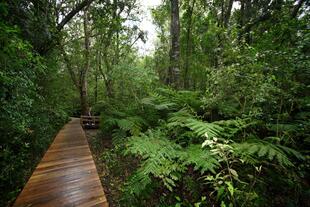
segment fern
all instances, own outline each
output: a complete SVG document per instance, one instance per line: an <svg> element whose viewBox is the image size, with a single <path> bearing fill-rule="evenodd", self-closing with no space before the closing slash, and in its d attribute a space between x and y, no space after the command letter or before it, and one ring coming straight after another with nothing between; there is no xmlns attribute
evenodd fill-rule
<svg viewBox="0 0 310 207"><path fill-rule="evenodd" d="M213 122L213 123L218 125L224 128L225 133L222 133L223 137L229 138L233 138L235 135L243 130L256 125L258 124L258 121L253 120L249 119L242 119L236 118L238 119L228 120L224 120Z"/></svg>
<svg viewBox="0 0 310 207"><path fill-rule="evenodd" d="M125 131L130 131L133 127L133 122L131 120L127 119L118 119L116 123L119 128Z"/></svg>
<svg viewBox="0 0 310 207"><path fill-rule="evenodd" d="M242 143L237 143L233 144L234 149L235 153L239 155L247 161L249 157L250 158L255 158L255 157L268 159L270 161L276 161L282 166L291 167L294 165L293 164L290 160L287 155L288 154L292 155L299 159L303 159L302 155L296 151L290 148L284 146L273 144L269 142L263 140L259 140L255 139L256 140L250 140L246 142Z"/></svg>
<svg viewBox="0 0 310 207"><path fill-rule="evenodd" d="M181 147L165 138L164 137L164 133L159 130L153 131L148 131L147 134L143 134L139 136L133 137L129 139L127 147L125 154L130 154L137 155L141 157L143 161L140 168L136 173L138 177L142 175L148 176L153 176L162 180L165 186L170 190L175 186L175 181L178 180L178 173L182 172L185 169L178 160L181 151ZM134 176L134 180L129 183L136 181L136 176ZM143 189L142 186L140 186L141 192ZM142 177L138 178L142 181Z"/></svg>
<svg viewBox="0 0 310 207"><path fill-rule="evenodd" d="M166 110L175 111L187 106L196 109L198 109L202 104L201 100L199 98L199 93L191 91L176 91L169 88L158 88L155 93L150 96L152 97L143 98L140 102L144 105L152 106L154 109L159 110Z"/></svg>
<svg viewBox="0 0 310 207"><path fill-rule="evenodd" d="M166 101L159 101L157 100L153 97L148 97L141 100L141 102L142 104L150 106L157 110L171 110L175 108L176 106L176 104L168 100Z"/></svg>
<svg viewBox="0 0 310 207"><path fill-rule="evenodd" d="M112 137L113 145L115 146L123 144L125 142L123 141L127 136L127 135L126 131L125 131L121 129L114 129L112 132Z"/></svg>
<svg viewBox="0 0 310 207"><path fill-rule="evenodd" d="M178 126L182 127L186 127L190 129L196 134L201 137L206 135L211 138L214 137L219 137L225 131L222 127L217 124L204 122L195 118L194 116L189 113L187 109L183 109L179 111L171 114L171 116L169 119L168 127L174 127Z"/></svg>
<svg viewBox="0 0 310 207"><path fill-rule="evenodd" d="M190 145L186 150L182 157L183 162L184 161L183 165L194 165L194 170L200 170L201 174L205 173L206 171L210 171L215 174L217 172L215 171L220 165L217 158L209 151L202 148L201 145Z"/></svg>
<svg viewBox="0 0 310 207"><path fill-rule="evenodd" d="M298 159L301 160L305 160L305 158L302 154L295 150L291 148L281 145L277 145L277 147L284 151L286 154L293 156Z"/></svg>
<svg viewBox="0 0 310 207"><path fill-rule="evenodd" d="M118 118L106 117L103 122L103 126L106 130L115 128L116 127L126 132L130 132L131 135L138 135L141 131L143 126L147 125L143 118L138 116L129 116L131 117L122 118Z"/></svg>
<svg viewBox="0 0 310 207"><path fill-rule="evenodd" d="M143 125L146 125L146 123L143 118L142 118L138 116L132 116L130 117L125 118L127 119L122 119L117 123L120 128L126 131L128 131L133 135L138 135L141 131Z"/></svg>
<svg viewBox="0 0 310 207"><path fill-rule="evenodd" d="M143 182L148 181L148 178L143 178L140 176L144 175L148 177L155 177L161 179L166 187L171 191L173 190L180 176L179 175L185 171L189 165L193 165L195 170L199 171L202 173L209 171L215 173L215 171L220 165L215 156L209 151L201 148L201 145L192 145L185 150L179 145L165 138L165 133L159 129L154 131L149 131L145 134L141 134L140 136L135 136L130 138L127 144L127 149L125 150L125 154L132 154L138 156L142 159L142 163L135 176L132 177L133 180L129 180L129 183L139 180ZM140 189L143 191L143 186L146 186L145 183L141 183ZM142 193L135 190L134 191L136 193Z"/></svg>
<svg viewBox="0 0 310 207"><path fill-rule="evenodd" d="M178 107L178 108L182 108L186 106L189 106L193 108L198 109L202 104L202 102L200 98L199 97L200 94L198 92L192 91L188 91L182 90L184 91L176 91L170 88L161 88L157 89L157 90L160 95L161 93L160 100L166 102L171 102L175 103Z"/></svg>
<svg viewBox="0 0 310 207"><path fill-rule="evenodd" d="M143 169L139 169L130 177L127 183L125 183L125 193L130 194L132 194L136 196L140 196L144 191L152 182L151 178L150 178L149 174L145 174L144 170Z"/></svg>
<svg viewBox="0 0 310 207"><path fill-rule="evenodd" d="M194 117L189 111L188 109L184 108L176 112L170 114L170 119L169 117L167 126L171 128L178 127L178 126L183 127L185 127L185 123L186 123L188 119L193 119Z"/></svg>
<svg viewBox="0 0 310 207"><path fill-rule="evenodd" d="M252 121L249 119L244 119L226 120L218 121L210 123L197 119L188 109L184 108L177 112L171 113L170 117L168 121L168 127L172 128L177 127L186 127L190 129L197 135L201 137L204 136L208 136L208 138L219 137L228 138L233 138L236 134L249 127L257 124L257 121Z"/></svg>
<svg viewBox="0 0 310 207"><path fill-rule="evenodd" d="M187 121L186 119L185 126L186 126L199 136L201 136L201 137L206 135L207 136L210 138L215 137L221 137L224 131L224 128L223 128L217 124L204 122L199 120L193 119L188 119Z"/></svg>
<svg viewBox="0 0 310 207"><path fill-rule="evenodd" d="M127 150L124 152L127 154L129 153L141 156L142 158L146 159L150 157L159 153L160 153L167 157L172 159L176 157L175 151L180 148L180 146L170 141L163 136L165 136L163 132L159 130L153 131L149 130L146 134L142 134L139 136L134 136L130 138L127 144L128 146Z"/></svg>

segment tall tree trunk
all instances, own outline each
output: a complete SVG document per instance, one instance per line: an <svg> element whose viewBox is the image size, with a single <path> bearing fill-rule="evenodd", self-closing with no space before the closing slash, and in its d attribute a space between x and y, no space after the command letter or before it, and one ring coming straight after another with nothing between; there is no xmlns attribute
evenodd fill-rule
<svg viewBox="0 0 310 207"><path fill-rule="evenodd" d="M89 18L87 9L85 9L84 14L84 33L85 37L84 46L85 47L84 52L84 68L85 69L81 70L80 82L81 81L80 93L81 107L81 112L83 115L87 115L89 106L88 103L88 93L87 88L88 90L87 81L87 75L89 70L90 64L90 59L89 61L90 55L90 34L88 28L89 21L88 20Z"/></svg>
<svg viewBox="0 0 310 207"><path fill-rule="evenodd" d="M237 39L239 44L241 44L242 40L242 38L243 34L242 29L245 23L244 21L245 11L245 0L240 0L241 7L240 10L240 14L238 18L238 35Z"/></svg>
<svg viewBox="0 0 310 207"><path fill-rule="evenodd" d="M224 27L227 28L229 23L230 18L233 4L234 0L228 0L227 10L226 10L225 14L224 23Z"/></svg>
<svg viewBox="0 0 310 207"><path fill-rule="evenodd" d="M171 4L171 16L170 33L171 39L170 60L170 64L168 72L168 78L166 82L170 85L176 88L179 86L179 74L180 70L179 67L180 47L180 42L179 38L180 34L180 30L179 11L179 1L177 0L170 0Z"/></svg>
<svg viewBox="0 0 310 207"><path fill-rule="evenodd" d="M95 71L95 82L94 95L94 99L96 105L98 98L98 80L99 72L97 71L100 71L101 63L100 51L98 50L97 49L96 56L96 63L97 63Z"/></svg>
<svg viewBox="0 0 310 207"><path fill-rule="evenodd" d="M100 69L101 75L103 76L106 90L106 94L108 98L112 98L114 97L113 86L113 82L111 78L112 67L109 61L106 53L103 54L103 58L106 68L106 74L104 73L102 69Z"/></svg>
<svg viewBox="0 0 310 207"><path fill-rule="evenodd" d="M245 2L244 18L247 19L243 21L247 23L248 23L252 16L251 9L252 11L252 5L251 1L245 1L246 3ZM252 39L250 31L246 33L245 34L245 40L247 44L250 44L252 41Z"/></svg>
<svg viewBox="0 0 310 207"><path fill-rule="evenodd" d="M183 80L184 78L184 87L186 90L189 86L189 79L188 75L190 62L190 57L192 49L192 42L191 37L192 23L193 9L194 11L195 1L197 0L193 0L192 5L188 5L188 12L189 12L187 24L186 33L186 51L185 60L184 75Z"/></svg>
<svg viewBox="0 0 310 207"><path fill-rule="evenodd" d="M223 0L221 2L221 10L220 19L219 17L220 21L218 21L218 26L219 26L223 27L224 23L225 13L225 9L224 5L225 1Z"/></svg>
<svg viewBox="0 0 310 207"><path fill-rule="evenodd" d="M291 14L291 18L295 18L297 16L298 12L302 6L304 2L307 2L304 0L298 0L298 2L294 7Z"/></svg>

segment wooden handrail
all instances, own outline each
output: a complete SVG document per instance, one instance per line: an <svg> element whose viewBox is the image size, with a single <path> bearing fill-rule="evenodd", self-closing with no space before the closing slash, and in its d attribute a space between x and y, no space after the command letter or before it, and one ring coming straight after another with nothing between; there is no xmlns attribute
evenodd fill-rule
<svg viewBox="0 0 310 207"><path fill-rule="evenodd" d="M100 116L89 116L83 115L79 117L82 118L98 118L99 120Z"/></svg>
<svg viewBox="0 0 310 207"><path fill-rule="evenodd" d="M100 116L91 116L81 115L80 119L80 123L83 128L99 128Z"/></svg>

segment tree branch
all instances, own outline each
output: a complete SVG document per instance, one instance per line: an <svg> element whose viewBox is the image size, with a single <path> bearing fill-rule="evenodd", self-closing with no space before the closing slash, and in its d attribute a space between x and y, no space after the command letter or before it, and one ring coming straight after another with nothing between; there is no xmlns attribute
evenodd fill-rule
<svg viewBox="0 0 310 207"><path fill-rule="evenodd" d="M291 14L291 17L294 18L296 17L300 9L305 1L306 0L298 0L298 2L294 7Z"/></svg>
<svg viewBox="0 0 310 207"><path fill-rule="evenodd" d="M79 89L80 85L80 83L77 78L76 74L75 74L71 64L69 58L64 49L61 44L60 48L62 55L64 59L64 61L67 67L69 73L74 85Z"/></svg>
<svg viewBox="0 0 310 207"><path fill-rule="evenodd" d="M281 5L283 1L273 1L270 6L269 6L263 11L262 15L258 16L257 18L249 22L245 25L241 31L241 36L251 31L252 27L259 24L261 22L267 21L268 20L272 17L272 13L276 10L280 10L281 9Z"/></svg>
<svg viewBox="0 0 310 207"><path fill-rule="evenodd" d="M66 24L80 11L85 7L91 4L94 0L85 0L79 4L65 16L65 18L58 24L56 28L58 30L56 31L61 31L65 25Z"/></svg>

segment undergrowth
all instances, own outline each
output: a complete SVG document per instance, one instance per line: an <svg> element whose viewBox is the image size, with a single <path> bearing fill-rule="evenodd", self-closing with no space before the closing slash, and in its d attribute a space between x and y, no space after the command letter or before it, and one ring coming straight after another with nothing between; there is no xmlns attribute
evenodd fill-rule
<svg viewBox="0 0 310 207"><path fill-rule="evenodd" d="M250 113L228 119L223 116L218 116L218 120L213 120L207 110L208 106L203 102L203 95L197 92L183 91L177 92L173 90L161 88L155 91L148 97L126 106L116 105L110 106L104 105L105 111L102 115L102 130L107 133L112 132L114 148L113 155L121 157L130 157L131 161L127 159L126 162L136 162L140 163L130 170L131 174L121 188L120 206L261 206L268 203L274 206L290 202L296 205L306 204L305 181L307 173L308 156L301 150L296 150L297 143L288 141L292 135L299 136L298 140L304 140L307 138L297 133L299 126L291 124L286 130L280 122L276 124L258 118ZM119 159L112 167L117 170L122 163ZM281 193L274 189L281 184ZM278 178L271 180L271 175ZM267 194L268 190L274 193ZM291 196L288 192L294 192ZM276 198L272 203L272 197Z"/></svg>

